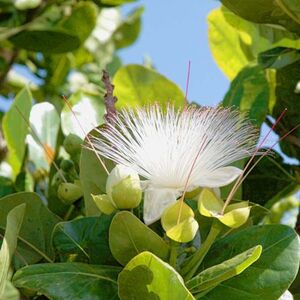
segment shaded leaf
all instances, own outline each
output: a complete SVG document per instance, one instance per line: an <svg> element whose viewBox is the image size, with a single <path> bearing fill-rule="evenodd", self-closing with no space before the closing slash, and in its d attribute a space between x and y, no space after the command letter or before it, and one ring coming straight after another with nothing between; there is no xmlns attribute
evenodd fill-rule
<svg viewBox="0 0 300 300"><path fill-rule="evenodd" d="M7 283L7 280L9 280L9 271L11 266L12 258L16 250L19 232L22 224L26 205L22 204L15 207L8 213L7 217L5 233L2 243L0 254L0 298L3 299Z"/></svg>
<svg viewBox="0 0 300 300"><path fill-rule="evenodd" d="M37 194L28 192L23 192L21 193L13 194L0 199L0 229L5 229L5 220L7 215L11 209L21 204L26 204L26 209L21 230L20 229L17 251L14 262L15 266L18 267L27 263L35 263L43 258L49 261L55 256L51 244L51 234L55 224L59 222L59 218L48 210Z"/></svg>
<svg viewBox="0 0 300 300"><path fill-rule="evenodd" d="M142 252L131 260L120 274L118 279L119 289L119 295L121 300L141 299L150 300L166 299L183 300L181 299L190 300L195 299L184 285L183 280L179 274L171 266L164 262L153 254L149 252Z"/></svg>
<svg viewBox="0 0 300 300"><path fill-rule="evenodd" d="M238 108L240 112L248 113L248 117L252 120L253 123L259 126L264 122L266 116L268 111L269 93L269 85L265 75L264 70L260 67L256 66L254 67L245 67L236 77L232 82L229 90L226 94L222 104L225 106L232 107L233 106Z"/></svg>
<svg viewBox="0 0 300 300"><path fill-rule="evenodd" d="M103 215L100 217L88 217L77 219L67 222L58 223L55 227L53 233L53 242L56 249L61 258L62 261L84 262L92 264L103 264L108 265L115 264L116 262L111 253L109 247L108 236L108 232L112 217Z"/></svg>
<svg viewBox="0 0 300 300"><path fill-rule="evenodd" d="M228 8L238 15L250 21L255 23L272 24L280 25L293 32L300 33L300 23L299 2L292 0L279 0L275 1L271 0L266 0L262 1L258 0L246 1L226 0L222 0L222 3Z"/></svg>
<svg viewBox="0 0 300 300"><path fill-rule="evenodd" d="M91 265L80 263L56 263L54 264L42 264L25 267L17 271L13 278L14 285L19 288L25 288L44 295L53 300L77 300L81 299L92 300L105 300L118 299L117 294L117 277L120 270L118 267Z"/></svg>

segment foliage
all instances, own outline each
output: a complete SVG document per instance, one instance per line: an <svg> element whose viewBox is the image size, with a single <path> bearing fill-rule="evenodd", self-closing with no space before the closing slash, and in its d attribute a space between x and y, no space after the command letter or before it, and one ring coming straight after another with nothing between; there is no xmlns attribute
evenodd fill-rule
<svg viewBox="0 0 300 300"><path fill-rule="evenodd" d="M250 299L277 300L288 288L295 296L299 293L299 274L300 250L299 239L294 227L299 230L299 199L295 196L300 186L299 152L300 131L299 127L280 142L280 151L264 157L257 156L250 163L249 168L255 167L245 179L228 206L232 185L220 189L199 187L182 195L180 199L165 209L160 220L148 226L143 221L143 201L141 191L146 183L138 175L117 173L114 162L99 156L94 145L100 131L114 124L114 110L141 107L158 103L162 108L172 104L180 112L185 111L186 100L183 90L152 67L133 64L123 66L117 51L131 45L137 40L142 27L143 7L139 6L125 17L121 17L120 8L132 0L56 1L0 1L0 89L2 102L14 99L8 111L1 114L3 137L0 135L0 298L9 300L30 299L150 299ZM214 60L232 83L220 106L235 107L250 119L258 131L267 124L280 138L299 123L300 83L300 12L297 0L259 1L222 0L219 8L211 12L208 17L209 41ZM103 83L100 78L104 68L113 78ZM117 97L116 107L109 107L107 97ZM275 127L274 120L280 116L286 107L288 111ZM248 161L240 160L235 164L241 168ZM287 156L294 159L291 164L284 161ZM35 78L31 83L26 76Z"/></svg>

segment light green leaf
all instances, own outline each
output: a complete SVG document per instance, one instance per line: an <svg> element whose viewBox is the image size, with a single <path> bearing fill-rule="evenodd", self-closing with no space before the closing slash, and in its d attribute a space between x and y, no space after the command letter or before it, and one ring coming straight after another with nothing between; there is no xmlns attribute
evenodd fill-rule
<svg viewBox="0 0 300 300"><path fill-rule="evenodd" d="M91 265L80 263L57 263L53 264L41 264L25 267L17 271L13 278L14 285L19 288L25 288L30 291L37 292L53 300L69 300L82 299L105 300L117 299L117 278L120 268L109 266Z"/></svg>
<svg viewBox="0 0 300 300"><path fill-rule="evenodd" d="M0 254L0 298L3 299L7 283L7 280L9 280L9 272L13 256L16 250L19 232L23 221L25 210L26 204L22 204L17 206L10 210L7 216L6 226L5 233L2 243Z"/></svg>
<svg viewBox="0 0 300 300"><path fill-rule="evenodd" d="M236 77L231 83L230 88L225 97L223 101L223 105L229 107L234 107L238 108L242 112L247 113L250 120L256 125L260 126L264 121L268 111L269 95L269 85L265 75L264 70L260 67L256 66L254 67L246 67L242 70L239 73Z"/></svg>
<svg viewBox="0 0 300 300"><path fill-rule="evenodd" d="M138 65L128 65L119 69L115 75L112 83L115 85L115 95L118 99L116 106L118 108L135 107L157 102L161 104L173 103L177 107L182 107L185 102L184 95L178 86L162 75L151 69Z"/></svg>
<svg viewBox="0 0 300 300"><path fill-rule="evenodd" d="M84 198L86 215L89 216L99 215L100 212L92 197L92 195L104 194L106 191L106 182L108 174L106 173L97 156L94 151L84 148L83 148L81 153L80 162L80 180L84 195ZM111 161L101 158L109 171L113 168L113 164ZM95 131L88 133L93 136L97 136L97 132ZM85 145L88 147L91 145L86 141Z"/></svg>
<svg viewBox="0 0 300 300"><path fill-rule="evenodd" d="M32 133L28 136L27 140L29 148L29 159L34 162L36 168L42 168L46 170L49 170L51 164L54 159L58 133L60 126L60 119L58 114L55 108L51 103L47 102L42 102L34 105L31 110L30 115L30 124L33 129L34 133ZM42 147L41 142L43 145Z"/></svg>
<svg viewBox="0 0 300 300"><path fill-rule="evenodd" d="M123 265L125 265L134 257L138 254L144 251L149 251L156 255L162 259L167 260L169 256L169 247L163 240L163 239L154 232L131 213L126 211L116 214L112 221L109 232L109 243L111 251L116 260Z"/></svg>
<svg viewBox="0 0 300 300"><path fill-rule="evenodd" d="M213 288L222 282L242 273L246 269L256 261L258 260L260 256L262 251L262 246L258 245L235 256L225 261L220 264L213 266L203 271L199 274L187 282L186 285L191 292L195 294L211 288Z"/></svg>
<svg viewBox="0 0 300 300"><path fill-rule="evenodd" d="M120 274L118 279L119 289L119 295L121 300L138 299L148 300L155 299L190 300L194 299L192 295L184 285L183 280L179 274L171 266L164 262L153 254L149 252L142 252L131 260Z"/></svg>
<svg viewBox="0 0 300 300"><path fill-rule="evenodd" d="M25 264L35 263L43 258L51 262L54 257L54 254L51 243L51 234L54 227L60 220L58 217L49 211L37 194L28 192L23 192L10 195L0 199L0 229L5 229L5 220L10 210L19 205L26 204L26 209L21 230L18 236L18 241L17 252L14 259L14 265L17 267L21 266Z"/></svg>
<svg viewBox="0 0 300 300"><path fill-rule="evenodd" d="M79 39L82 44L88 37L90 35L96 24L97 14L97 8L95 4L90 1L88 2L80 2L72 8L72 14L67 18L63 20L60 24L62 27L70 32L74 32Z"/></svg>
<svg viewBox="0 0 300 300"><path fill-rule="evenodd" d="M25 141L26 137L29 132L28 123L29 125L29 116L32 103L32 97L30 92L27 87L26 87L17 94L11 107L4 117L2 123L4 136L6 141L9 152L8 160L13 169L14 175L18 174L21 168L25 153L26 147Z"/></svg>
<svg viewBox="0 0 300 300"><path fill-rule="evenodd" d="M300 41L298 36L282 29L273 27L263 24L257 24L246 21L225 8L224 7L213 10L208 16L209 38L209 42L212 53L217 64L229 79L233 79L249 62L255 61L259 53L275 47L281 47L300 48ZM251 5L248 1L244 6Z"/></svg>
<svg viewBox="0 0 300 300"><path fill-rule="evenodd" d="M287 226L281 225L266 225L262 226L253 226L239 231L221 239L215 242L205 259L201 269L206 269L221 263L242 252L257 245L261 245L263 249L261 256L257 261L246 269L243 273L220 284L207 294L205 295L205 299L214 300L221 300L225 299L236 300L262 300L271 300L278 299L294 280L299 268L300 252L299 238L294 230Z"/></svg>

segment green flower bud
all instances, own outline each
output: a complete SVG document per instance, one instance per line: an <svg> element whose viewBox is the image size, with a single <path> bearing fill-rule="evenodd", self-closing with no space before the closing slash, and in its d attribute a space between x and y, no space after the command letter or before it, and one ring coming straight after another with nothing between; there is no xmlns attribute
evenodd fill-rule
<svg viewBox="0 0 300 300"><path fill-rule="evenodd" d="M133 170L125 166L121 165L117 165L111 172L108 177L106 185L106 191L109 198L114 206L119 209L129 209L137 207L140 204L142 196L142 191L138 174Z"/></svg>
<svg viewBox="0 0 300 300"><path fill-rule="evenodd" d="M63 143L63 145L66 151L71 155L81 154L80 153L82 148L83 140L78 136L74 134L69 134L65 139Z"/></svg>
<svg viewBox="0 0 300 300"><path fill-rule="evenodd" d="M64 182L60 184L58 188L57 194L60 200L64 202L66 204L71 204L83 196L83 192L79 184L75 182L76 183L66 183Z"/></svg>
<svg viewBox="0 0 300 300"><path fill-rule="evenodd" d="M41 0L15 0L14 4L17 9L22 10L32 9L37 7L41 4Z"/></svg>

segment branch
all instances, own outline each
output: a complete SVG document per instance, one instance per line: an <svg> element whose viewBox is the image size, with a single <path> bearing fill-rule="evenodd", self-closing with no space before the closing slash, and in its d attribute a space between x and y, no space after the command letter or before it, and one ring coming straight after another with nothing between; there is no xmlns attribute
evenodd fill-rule
<svg viewBox="0 0 300 300"><path fill-rule="evenodd" d="M114 124L117 113L115 106L117 99L114 95L113 97L114 85L111 83L109 73L105 70L103 70L102 81L104 84L106 90L106 94L104 95L104 99L106 110L105 119L107 123Z"/></svg>

